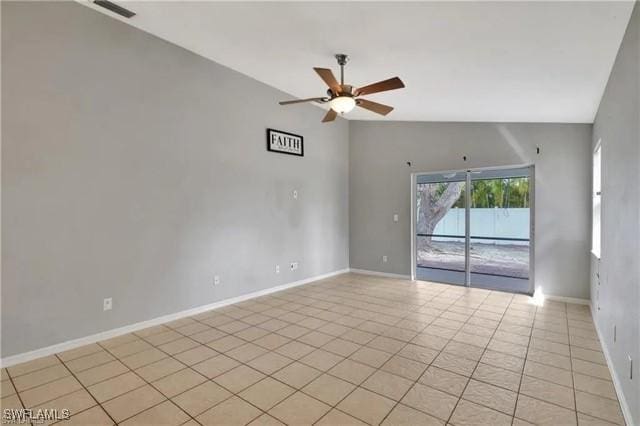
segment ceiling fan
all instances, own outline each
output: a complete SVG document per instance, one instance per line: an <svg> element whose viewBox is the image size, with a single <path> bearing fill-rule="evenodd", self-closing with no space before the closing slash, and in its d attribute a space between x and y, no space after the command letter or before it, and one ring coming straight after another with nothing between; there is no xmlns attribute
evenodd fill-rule
<svg viewBox="0 0 640 426"><path fill-rule="evenodd" d="M348 56L344 54L336 54L335 57L340 67L340 84L336 79L331 69L323 68L313 68L324 82L328 85L327 96L278 102L281 105L287 105L308 102L329 103L330 109L321 121L328 122L333 121L337 117L338 113L343 114L349 112L356 106L358 106L376 113L385 116L391 112L394 108L390 106L359 98L362 96L380 92L404 88L405 86L400 78L395 77L357 88L353 86L344 84L344 67L348 60Z"/></svg>

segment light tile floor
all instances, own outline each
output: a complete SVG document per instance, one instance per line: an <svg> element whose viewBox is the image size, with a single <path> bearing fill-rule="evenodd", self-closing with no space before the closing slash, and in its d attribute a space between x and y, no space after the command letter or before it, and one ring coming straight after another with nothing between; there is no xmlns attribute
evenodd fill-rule
<svg viewBox="0 0 640 426"><path fill-rule="evenodd" d="M72 414L67 424L232 425L308 425L519 425L538 424L561 425L594 425L625 424L587 306L547 301L542 308L532 305L525 296L439 284L346 274L47 357L2 370L2 408L68 408Z"/></svg>

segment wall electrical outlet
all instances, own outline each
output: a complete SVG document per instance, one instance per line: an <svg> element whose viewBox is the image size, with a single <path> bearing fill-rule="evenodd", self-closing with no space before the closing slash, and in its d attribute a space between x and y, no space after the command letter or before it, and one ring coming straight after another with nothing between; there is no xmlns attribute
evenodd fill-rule
<svg viewBox="0 0 640 426"><path fill-rule="evenodd" d="M385 255L381 257L383 258L382 259L383 263L386 263L388 261L388 257Z"/></svg>
<svg viewBox="0 0 640 426"><path fill-rule="evenodd" d="M296 270L298 269L298 262L291 262L290 267L291 271Z"/></svg>
<svg viewBox="0 0 640 426"><path fill-rule="evenodd" d="M297 199L298 197L298 192L297 190L293 190L292 195L294 199Z"/></svg>
<svg viewBox="0 0 640 426"><path fill-rule="evenodd" d="M105 298L103 301L103 311L107 311L112 309L112 298Z"/></svg>
<svg viewBox="0 0 640 426"><path fill-rule="evenodd" d="M399 221L399 217L398 214L394 214L393 217L393 221L397 223Z"/></svg>
<svg viewBox="0 0 640 426"><path fill-rule="evenodd" d="M215 275L217 276L214 276L214 286L215 286L219 285L221 281L219 276Z"/></svg>
<svg viewBox="0 0 640 426"><path fill-rule="evenodd" d="M278 274L280 273L280 269L279 265L276 265L275 268L275 273Z"/></svg>

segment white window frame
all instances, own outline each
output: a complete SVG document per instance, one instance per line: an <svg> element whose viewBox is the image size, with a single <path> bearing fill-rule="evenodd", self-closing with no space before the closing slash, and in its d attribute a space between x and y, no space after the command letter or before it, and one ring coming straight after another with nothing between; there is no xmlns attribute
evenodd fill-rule
<svg viewBox="0 0 640 426"><path fill-rule="evenodd" d="M592 247L590 252L599 259L601 258L601 244L602 202L602 147L601 140L599 140L593 152L592 175L593 175L592 184Z"/></svg>

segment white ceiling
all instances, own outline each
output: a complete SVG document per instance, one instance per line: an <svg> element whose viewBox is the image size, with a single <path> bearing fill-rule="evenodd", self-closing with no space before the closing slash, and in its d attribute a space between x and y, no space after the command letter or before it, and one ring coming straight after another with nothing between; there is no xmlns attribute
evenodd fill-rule
<svg viewBox="0 0 640 426"><path fill-rule="evenodd" d="M396 110L384 119L422 121L592 122L633 7L633 1L561 2L256 2L157 1L134 2L121 0L121 4L138 13L128 23L297 97L323 96L326 88L311 67L332 67L338 76L333 54L345 52L352 57L346 69L346 82L358 86L395 76L400 76L408 87L395 91L371 95L369 99L395 106ZM376 121L382 117L365 110L358 109L344 118Z"/></svg>

